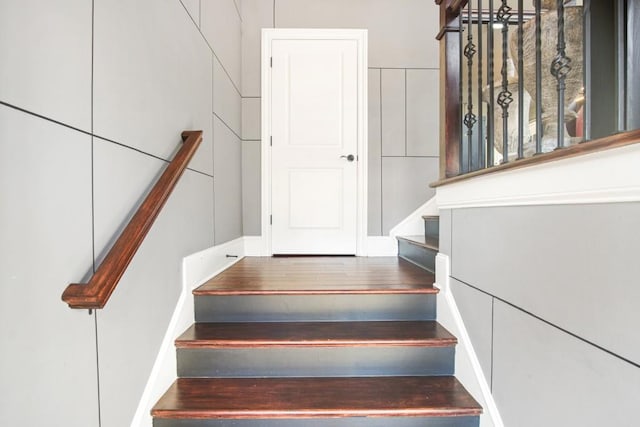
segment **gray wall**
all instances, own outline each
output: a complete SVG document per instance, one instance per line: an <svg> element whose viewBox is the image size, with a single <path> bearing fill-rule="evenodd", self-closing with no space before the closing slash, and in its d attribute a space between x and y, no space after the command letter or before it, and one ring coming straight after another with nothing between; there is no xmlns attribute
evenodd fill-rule
<svg viewBox="0 0 640 427"><path fill-rule="evenodd" d="M433 3L417 0L242 0L242 37L243 177L244 230L246 235L257 235L261 234L260 219L260 32L261 28L363 28L369 31L369 140L368 221L369 235L383 235L435 193L427 185L438 178L438 107L439 51L435 36L438 31L438 10Z"/></svg>
<svg viewBox="0 0 640 427"><path fill-rule="evenodd" d="M640 398L640 342L637 331L640 315L638 310L640 265L636 259L640 249L638 234L640 203L459 209L441 211L441 250L451 256L452 290L506 426L600 426L604 425L637 426L636 406Z"/></svg>
<svg viewBox="0 0 640 427"><path fill-rule="evenodd" d="M181 289L181 261L184 256L242 235L241 158L241 24L239 5L233 0L184 1L66 0L0 0L0 331L3 350L0 354L0 425L47 425L121 427L130 424ZM203 129L205 140L105 309L92 314L68 308L59 298L67 284L87 279L95 262L100 260L180 143L180 132L186 129Z"/></svg>

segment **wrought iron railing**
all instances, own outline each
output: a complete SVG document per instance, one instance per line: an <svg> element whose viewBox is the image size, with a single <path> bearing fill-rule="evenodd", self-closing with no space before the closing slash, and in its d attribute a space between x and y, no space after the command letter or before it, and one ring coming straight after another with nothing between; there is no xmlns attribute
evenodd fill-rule
<svg viewBox="0 0 640 427"><path fill-rule="evenodd" d="M527 0L527 4L522 0L435 0L440 6L441 31L438 36L444 55L441 67L443 125L441 135L441 179L488 169L503 169L533 157L560 157L556 152L569 149L568 153L588 150L573 148L584 143L607 138L627 132L632 139L638 120L630 115L634 110L624 96L627 91L638 93L640 85L628 73L638 59L638 47L628 39L639 31L633 16L640 0ZM609 70L599 62L599 54L604 54L611 62Z"/></svg>

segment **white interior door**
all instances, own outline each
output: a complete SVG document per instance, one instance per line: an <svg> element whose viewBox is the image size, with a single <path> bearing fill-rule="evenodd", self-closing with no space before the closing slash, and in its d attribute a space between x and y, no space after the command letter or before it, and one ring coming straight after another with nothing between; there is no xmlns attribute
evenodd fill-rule
<svg viewBox="0 0 640 427"><path fill-rule="evenodd" d="M272 254L355 254L357 238L358 174L358 45L356 40L289 39L272 41L271 90L271 133L272 137L271 158Z"/></svg>

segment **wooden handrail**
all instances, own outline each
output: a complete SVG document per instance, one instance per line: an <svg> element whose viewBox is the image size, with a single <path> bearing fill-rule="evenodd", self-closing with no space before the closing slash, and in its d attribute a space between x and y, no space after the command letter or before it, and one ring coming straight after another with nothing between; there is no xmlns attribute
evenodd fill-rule
<svg viewBox="0 0 640 427"><path fill-rule="evenodd" d="M116 287L118 283L176 185L202 140L202 131L184 131L182 135L183 145L163 173L145 199L120 235L117 240L91 278L86 284L70 284L62 294L62 300L72 308L93 309L103 308Z"/></svg>

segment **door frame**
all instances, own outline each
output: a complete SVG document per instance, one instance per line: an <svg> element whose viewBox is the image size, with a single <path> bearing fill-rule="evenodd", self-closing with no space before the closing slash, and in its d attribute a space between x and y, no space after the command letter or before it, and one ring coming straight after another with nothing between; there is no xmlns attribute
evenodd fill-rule
<svg viewBox="0 0 640 427"><path fill-rule="evenodd" d="M367 256L367 184L368 154L367 150L368 136L368 98L367 94L368 86L367 29L262 29L261 54L261 203L262 256L272 256L272 229L270 221L271 208L272 177L270 139L271 131L271 70L272 42L277 39L320 40L355 40L358 47L358 90L357 135L357 215L356 238L356 256Z"/></svg>

